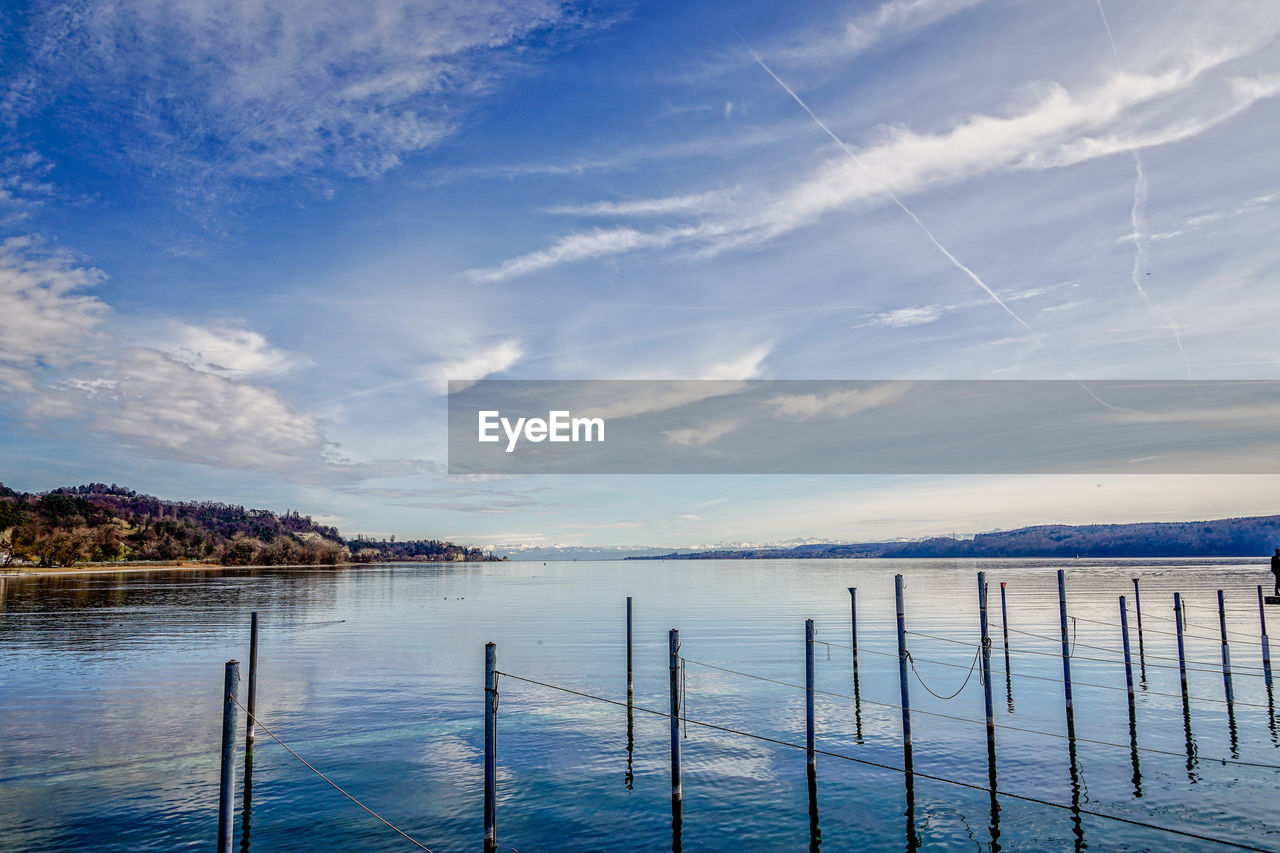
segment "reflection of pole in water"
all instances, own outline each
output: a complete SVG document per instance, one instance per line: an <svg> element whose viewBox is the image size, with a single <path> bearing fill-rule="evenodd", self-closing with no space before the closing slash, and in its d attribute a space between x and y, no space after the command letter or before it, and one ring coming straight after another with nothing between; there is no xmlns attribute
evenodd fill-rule
<svg viewBox="0 0 1280 853"><path fill-rule="evenodd" d="M913 853L921 847L921 839L916 831L915 820L914 779L910 758L908 759L905 776L905 785L906 807L905 815L906 819L906 847L907 853Z"/></svg>
<svg viewBox="0 0 1280 853"><path fill-rule="evenodd" d="M864 742L863 738L860 699L860 683L858 670L855 657L853 673L853 692L855 704L855 736L856 742L860 744Z"/></svg>
<svg viewBox="0 0 1280 853"><path fill-rule="evenodd" d="M813 853L818 853L821 848L821 833L819 825L819 817L817 795L816 767L809 763L807 770L810 839L809 850Z"/></svg>
<svg viewBox="0 0 1280 853"><path fill-rule="evenodd" d="M997 773L995 736L994 729L988 729L987 738L988 773L990 804L990 819L991 853L997 853L1001 850L999 821L1000 817L1000 808L997 796Z"/></svg>
<svg viewBox="0 0 1280 853"><path fill-rule="evenodd" d="M1197 752L1192 729L1188 698L1184 691L1183 696L1183 716L1187 761L1186 765L1188 778L1191 783L1198 783L1198 775L1196 771L1196 758Z"/></svg>
<svg viewBox="0 0 1280 853"><path fill-rule="evenodd" d="M1004 651L1004 664L1006 687L1007 711L1012 715L1015 711L1014 700L1012 694L1011 669L1010 666L1009 647L1006 643Z"/></svg>
<svg viewBox="0 0 1280 853"><path fill-rule="evenodd" d="M633 789L634 781L633 765L634 733L633 694L629 689L627 701L627 758L626 771L624 777L624 787L629 790Z"/></svg>
<svg viewBox="0 0 1280 853"><path fill-rule="evenodd" d="M1135 799L1143 797L1141 786L1141 773L1137 740L1136 715L1134 697L1130 694L1128 704L1129 716L1130 750L1131 763L1133 771L1132 778Z"/></svg>
<svg viewBox="0 0 1280 853"><path fill-rule="evenodd" d="M1124 596L1120 596L1119 601L1123 651L1125 667L1129 718L1131 763L1133 768L1132 779L1136 798L1142 798L1141 785L1141 778L1137 743L1135 695L1131 661L1131 650L1129 636L1126 601Z"/></svg>
<svg viewBox="0 0 1280 853"><path fill-rule="evenodd" d="M1233 758L1238 758L1238 738L1234 712L1234 696L1230 662L1230 656L1225 619L1225 613L1223 592L1220 588L1217 592L1221 640L1221 648L1224 684L1231 751Z"/></svg>
<svg viewBox="0 0 1280 853"><path fill-rule="evenodd" d="M1272 677L1269 644L1265 618L1264 599L1262 586L1258 585L1257 589L1261 632L1261 644L1265 683L1269 690L1272 686Z"/></svg>
<svg viewBox="0 0 1280 853"><path fill-rule="evenodd" d="M1077 760L1077 753L1076 740L1073 721L1069 716L1068 721L1068 739L1070 775L1072 798L1072 815L1074 842L1074 847L1077 853L1086 849L1080 805L1082 787Z"/></svg>
<svg viewBox="0 0 1280 853"><path fill-rule="evenodd" d="M856 615L856 587L848 588L851 598L851 636L852 658L853 688L855 704L855 735L857 744L863 743L863 739L860 700L860 687Z"/></svg>
<svg viewBox="0 0 1280 853"><path fill-rule="evenodd" d="M1185 660L1185 650L1183 634L1183 608L1180 593L1174 592L1175 626L1176 630L1184 727L1187 759L1187 773L1189 780L1194 784L1199 780L1195 771L1196 761L1196 749L1192 732Z"/></svg>
<svg viewBox="0 0 1280 853"><path fill-rule="evenodd" d="M1271 737L1274 746L1280 747L1280 735L1278 735L1275 717L1275 708L1273 692L1273 688L1271 684L1267 684L1266 687L1268 710L1268 720Z"/></svg>
<svg viewBox="0 0 1280 853"><path fill-rule="evenodd" d="M672 853L682 853L682 798L674 793L671 799L672 821Z"/></svg>
<svg viewBox="0 0 1280 853"><path fill-rule="evenodd" d="M252 799L253 749L250 745L244 752L244 761L243 800L242 804L240 853L250 853L250 834Z"/></svg>

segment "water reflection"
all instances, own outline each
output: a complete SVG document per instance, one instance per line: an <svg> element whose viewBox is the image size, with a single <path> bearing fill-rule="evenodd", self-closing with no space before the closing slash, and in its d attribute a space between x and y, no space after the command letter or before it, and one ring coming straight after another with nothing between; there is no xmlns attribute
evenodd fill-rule
<svg viewBox="0 0 1280 853"><path fill-rule="evenodd" d="M819 816L817 794L816 767L812 764L807 764L808 801L809 809L809 847L810 853L819 853L821 846L821 833L819 825Z"/></svg>
<svg viewBox="0 0 1280 853"><path fill-rule="evenodd" d="M672 794L671 803L671 813L672 817L671 826L672 832L671 845L672 853L682 853L682 800L680 796Z"/></svg>
<svg viewBox="0 0 1280 853"><path fill-rule="evenodd" d="M912 853L920 849L922 841L916 830L914 788L914 775L912 771L910 762L908 759L907 771L904 775L905 783L906 808L905 812L906 824L906 853Z"/></svg>
<svg viewBox="0 0 1280 853"><path fill-rule="evenodd" d="M1183 716L1187 762L1186 770L1189 781L1193 784L1199 782L1199 776L1196 771L1197 761L1197 750L1192 729L1189 701L1184 688L1182 698Z"/></svg>
<svg viewBox="0 0 1280 853"><path fill-rule="evenodd" d="M1130 736L1130 755L1132 767L1132 781L1135 799L1143 797L1141 783L1141 773L1137 740L1135 697L1130 693L1128 697L1129 728Z"/></svg>
<svg viewBox="0 0 1280 853"><path fill-rule="evenodd" d="M252 806L253 758L253 750L251 746L244 753L242 810L241 815L241 828L240 853L250 853L250 833Z"/></svg>
<svg viewBox="0 0 1280 853"><path fill-rule="evenodd" d="M628 689L627 704L627 728L626 747L627 751L626 770L624 776L624 787L628 790L632 790L634 783L633 761L634 747L634 725L633 692Z"/></svg>
<svg viewBox="0 0 1280 853"><path fill-rule="evenodd" d="M1076 736L1073 718L1069 712L1068 717L1068 742L1071 795L1072 828L1074 840L1074 849L1078 852L1087 849L1083 828L1081 809L1082 782L1077 759L1077 749Z"/></svg>
<svg viewBox="0 0 1280 853"><path fill-rule="evenodd" d="M1001 850L1000 837L1000 807L997 796L998 785L997 780L996 749L994 728L987 730L987 744L990 821L991 853L997 853Z"/></svg>

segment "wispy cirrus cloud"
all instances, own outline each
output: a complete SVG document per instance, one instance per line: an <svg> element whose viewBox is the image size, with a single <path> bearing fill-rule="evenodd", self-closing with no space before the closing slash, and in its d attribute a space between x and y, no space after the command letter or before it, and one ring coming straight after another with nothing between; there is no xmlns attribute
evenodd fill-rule
<svg viewBox="0 0 1280 853"><path fill-rule="evenodd" d="M496 266L471 270L475 280L502 281L572 263L638 251L690 246L705 255L760 245L812 224L839 210L890 203L893 198L951 185L990 173L1063 168L1137 149L1171 144L1202 134L1260 101L1280 95L1280 79L1268 74L1220 73L1233 62L1249 56L1270 42L1275 26L1234 45L1197 49L1163 69L1144 73L1117 71L1102 84L1073 91L1057 83L1036 85L1032 104L996 114L972 114L943 131L928 133L900 127L882 130L879 141L850 152L851 156L830 158L805 177L781 189L743 188L740 203L728 214L710 213L690 223L648 230L630 225L593 229L563 236L547 247L510 258ZM647 201L650 208L675 210L689 198L707 192Z"/></svg>
<svg viewBox="0 0 1280 853"><path fill-rule="evenodd" d="M516 4L487 0L464 4L389 0L373 5L304 0L280 4L243 3L226 0L93 0L77 4L49 3L35 12L26 34L33 65L22 77L27 84L10 88L7 100L15 110L38 111L58 93L75 90L76 100L96 103L95 114L111 119L97 130L111 137L123 156L203 191L225 179L264 179L325 169L353 175L379 175L397 167L406 156L436 144L454 130L469 101L537 54L526 50L519 60L511 54L532 35L564 33L586 25L586 19L558 1L537 0ZM90 115L80 111L75 121L92 122Z"/></svg>
<svg viewBox="0 0 1280 853"><path fill-rule="evenodd" d="M835 27L824 27L822 31L802 33L776 46L771 52L781 60L796 63L825 63L846 59L863 52L887 39L898 37L926 28L983 3L988 0L889 0L871 10L846 19Z"/></svg>

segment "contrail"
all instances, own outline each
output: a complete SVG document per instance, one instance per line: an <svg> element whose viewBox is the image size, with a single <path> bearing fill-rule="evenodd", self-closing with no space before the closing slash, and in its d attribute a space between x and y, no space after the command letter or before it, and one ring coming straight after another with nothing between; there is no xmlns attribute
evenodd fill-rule
<svg viewBox="0 0 1280 853"><path fill-rule="evenodd" d="M1027 322L1021 317L991 288L972 270L952 254L914 212L891 190L886 188L884 191L901 210L914 221L938 251L975 283L1012 318L1025 329L1029 337L1045 352L1051 351ZM780 78L735 29L730 28L743 44L756 63L772 77L801 107L810 117L842 150L856 164L866 169L865 165L853 150L826 125L797 93ZM1071 370L1064 368L1065 372L1074 381L1095 401L1106 408L1115 411L1129 411L1102 400L1081 380Z"/></svg>
<svg viewBox="0 0 1280 853"><path fill-rule="evenodd" d="M911 218L933 244L950 262L964 273L1007 313L1026 330L1031 337L1043 348L1043 343L1028 323L1009 307L975 272L960 261L944 247L932 232L912 210L906 206L892 190L884 189L885 193L903 212ZM778 76L736 31L734 30L756 63L762 67L801 107L822 130L858 165L864 165L853 150L830 129L812 110L802 98Z"/></svg>
<svg viewBox="0 0 1280 853"><path fill-rule="evenodd" d="M1146 269L1146 253L1147 231L1145 213L1148 194L1148 184L1144 165L1137 147L1133 144L1134 134L1132 119L1126 106L1124 110L1128 131L1128 147L1135 163L1135 179L1131 219L1135 249L1131 275L1132 282L1151 312L1164 315L1166 328L1170 329L1182 358L1189 379L1193 378L1191 362L1183 344L1178 326L1168 311L1157 307L1140 281ZM1117 46L1102 0L1095 0L1110 46L1117 69L1121 71L1122 65Z"/></svg>

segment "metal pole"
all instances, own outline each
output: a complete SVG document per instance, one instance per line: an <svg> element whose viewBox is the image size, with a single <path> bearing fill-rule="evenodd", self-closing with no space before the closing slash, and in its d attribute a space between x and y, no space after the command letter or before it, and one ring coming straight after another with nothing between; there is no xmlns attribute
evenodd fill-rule
<svg viewBox="0 0 1280 853"><path fill-rule="evenodd" d="M1130 646L1125 596L1119 596L1120 620L1122 632L1122 642L1126 677L1127 691L1132 703L1134 695L1134 685L1132 673Z"/></svg>
<svg viewBox="0 0 1280 853"><path fill-rule="evenodd" d="M1185 701L1187 694L1187 682L1184 647L1183 632L1182 606L1180 593L1174 592L1174 600L1175 622L1176 627L1181 690Z"/></svg>
<svg viewBox="0 0 1280 853"><path fill-rule="evenodd" d="M1001 582L1000 586L1001 592L1001 600L1002 622L1003 637L1006 649L1008 645L1007 603L1006 598L1006 582Z"/></svg>
<svg viewBox="0 0 1280 853"><path fill-rule="evenodd" d="M899 666L904 758L905 766L909 775L912 767L912 745L908 680L908 652L906 646L905 622L903 598L903 575L895 575L895 590L898 644L899 648Z"/></svg>
<svg viewBox="0 0 1280 853"><path fill-rule="evenodd" d="M496 644L490 642L485 645L485 741L484 786L484 846L486 853L493 853L497 850L496 837L496 755L498 695L497 682Z"/></svg>
<svg viewBox="0 0 1280 853"><path fill-rule="evenodd" d="M1064 571L1060 569L1057 573L1060 611L1061 648L1064 677L1065 703L1068 724L1073 729L1073 713L1072 682L1070 668L1070 652L1068 632Z"/></svg>
<svg viewBox="0 0 1280 853"><path fill-rule="evenodd" d="M240 678L238 661L230 660L225 663L224 686L222 700L223 712L218 833L217 853L231 853L233 840L235 775L234 744L236 738L238 686Z"/></svg>
<svg viewBox="0 0 1280 853"><path fill-rule="evenodd" d="M1226 627L1223 590L1219 589L1217 593L1221 640L1221 651L1226 699L1228 703L1233 701L1233 692L1227 631Z"/></svg>
<svg viewBox="0 0 1280 853"><path fill-rule="evenodd" d="M856 587L848 588L851 598L851 636L854 666L857 667L857 653L858 649L856 615Z"/></svg>
<svg viewBox="0 0 1280 853"><path fill-rule="evenodd" d="M1142 634L1142 623L1139 588L1139 578L1133 578L1135 609L1137 628L1140 638Z"/></svg>
<svg viewBox="0 0 1280 853"><path fill-rule="evenodd" d="M814 661L814 619L805 619L805 654L806 676L806 744L807 762L810 769L814 768L816 763L815 752L815 726Z"/></svg>
<svg viewBox="0 0 1280 853"><path fill-rule="evenodd" d="M991 678L990 655L991 642L989 638L987 588L985 572L978 572L979 604L981 636L981 646L982 668L986 717L986 723L990 733L994 728L994 719Z"/></svg>
<svg viewBox="0 0 1280 853"><path fill-rule="evenodd" d="M1267 687L1272 687L1271 661L1269 647L1269 640L1266 627L1263 590L1260 584L1257 588L1261 631L1261 643L1265 682Z"/></svg>
<svg viewBox="0 0 1280 853"><path fill-rule="evenodd" d="M669 632L670 726L671 754L671 792L674 803L682 800L681 763L680 756L680 737L679 654L680 648L678 630L673 628Z"/></svg>
<svg viewBox="0 0 1280 853"><path fill-rule="evenodd" d="M255 738L256 716L256 674L258 651L258 614L255 610L251 615L251 636L248 683L246 734L246 750L252 749Z"/></svg>
<svg viewBox="0 0 1280 853"><path fill-rule="evenodd" d="M627 672L627 691L629 697L633 694L633 616L632 597L628 596L626 600L626 650Z"/></svg>

